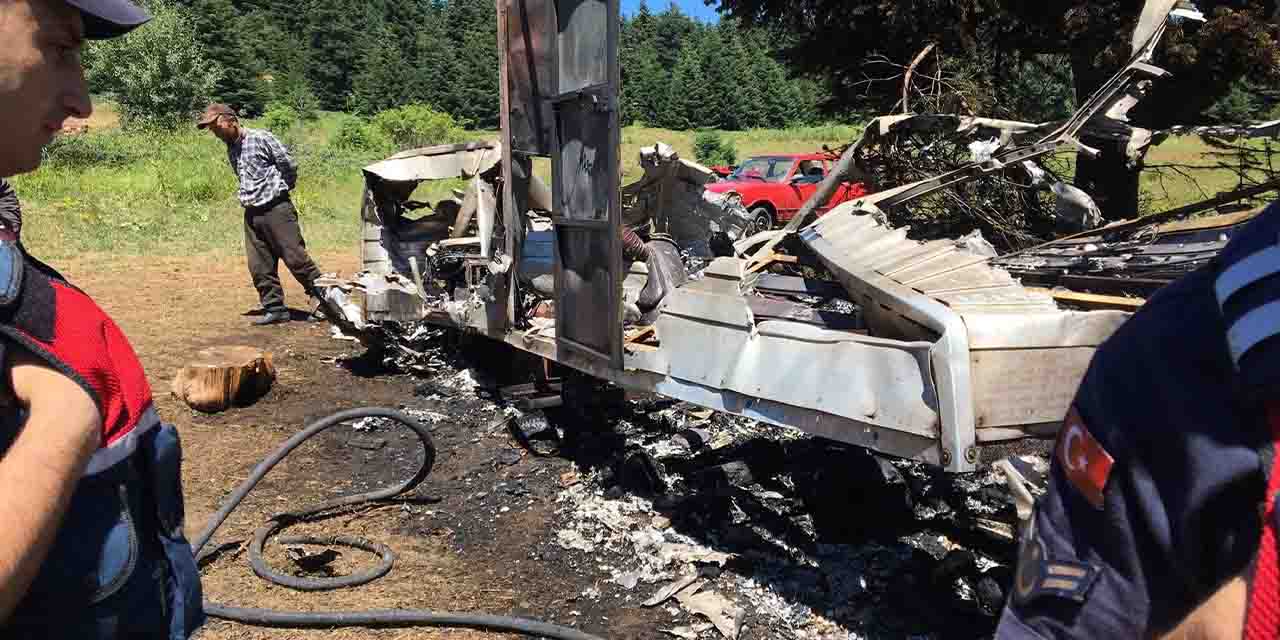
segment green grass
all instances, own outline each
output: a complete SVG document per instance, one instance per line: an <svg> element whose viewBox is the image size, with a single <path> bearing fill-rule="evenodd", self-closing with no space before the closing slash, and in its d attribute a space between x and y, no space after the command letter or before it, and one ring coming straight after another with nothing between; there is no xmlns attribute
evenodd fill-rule
<svg viewBox="0 0 1280 640"><path fill-rule="evenodd" d="M1211 149L1198 137L1171 137L1150 151L1146 159L1146 165L1153 166L1172 164L1194 165L1205 168L1188 172L1191 177L1167 170L1149 170L1142 173L1141 183L1144 194L1151 200L1151 212L1157 212L1207 199L1221 192L1235 189L1240 186L1238 176L1234 171L1207 167L1215 162L1204 154ZM1250 141L1250 145L1262 150L1266 143L1262 141Z"/></svg>
<svg viewBox="0 0 1280 640"><path fill-rule="evenodd" d="M235 182L226 159L224 145L209 134L191 130L167 133L136 133L105 127L59 141L39 171L13 179L25 211L24 241L37 254L51 259L87 253L150 255L187 255L199 253L238 253L243 250L242 211L235 198ZM295 194L308 244L320 251L358 247L360 199L363 185L360 168L387 155L381 152L341 151L329 144L342 120L339 114L324 114L318 119L280 133L300 161L300 182ZM859 127L827 126L789 130L758 130L723 134L735 145L740 160L758 154L810 152L846 144L860 135ZM1206 171L1197 173L1199 185L1175 176L1166 176L1163 185L1155 174L1145 174L1142 182L1154 212L1177 206L1235 186L1235 176L1228 171ZM673 146L683 157L692 159L694 133L641 127L626 127L622 133L623 184L639 179L638 149L661 141ZM1149 163L1196 162L1206 147L1196 138L1171 139L1151 152ZM458 180L424 184L414 198L434 202L465 186ZM549 179L550 161L537 160L534 172ZM472 139L495 139L497 131L468 132Z"/></svg>
<svg viewBox="0 0 1280 640"><path fill-rule="evenodd" d="M192 253L241 251L243 242L242 211L235 197L236 183L227 161L225 146L211 135L193 130L157 133L128 133L118 130L100 131L61 140L51 149L49 160L36 172L12 180L24 207L24 242L38 255L54 258L84 253L187 255ZM295 193L308 243L320 248L357 244L361 183L359 168L377 156L337 153L323 145L326 129L332 127L325 117L311 130L284 133L301 165L299 185Z"/></svg>

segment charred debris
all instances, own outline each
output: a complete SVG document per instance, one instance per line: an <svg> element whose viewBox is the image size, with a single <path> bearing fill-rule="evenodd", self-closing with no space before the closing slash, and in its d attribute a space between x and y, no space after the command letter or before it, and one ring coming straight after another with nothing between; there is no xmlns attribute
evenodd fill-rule
<svg viewBox="0 0 1280 640"><path fill-rule="evenodd" d="M596 230L590 245L557 244L558 230L573 218L556 213L576 198L608 203L598 175L553 175L547 182L497 140L406 151L364 169L362 271L349 279L333 278L328 314L338 331L361 340L384 365L428 376L458 363L435 344L459 331L509 345L559 367L719 410L959 471L976 471L984 446L1053 434L1057 407L1067 401L1090 352L1155 290L1212 259L1280 181L1270 163L1270 142L1280 125L1146 130L1129 124L1126 114L1165 73L1150 62L1166 26L1158 2L1135 30L1133 60L1064 122L1034 123L947 114L895 114L872 119L858 140L828 153L835 167L784 229L756 230L738 194L709 191L718 175L658 141L638 153L643 177L616 192L619 226L588 222L616 234L617 256ZM1148 149L1173 135L1198 135L1211 144L1214 168L1237 167L1239 188L1173 210L1105 225L1089 194L1067 183L1051 160L1057 153L1097 153L1079 142L1085 134L1114 140L1139 165ZM1036 390L1001 387L1002 372L1022 367L1044 368L1068 352L1077 354L1059 376L1035 381ZM845 407L822 401L832 376L870 376ZM828 380L814 390L796 388L764 367L804 368L806 362ZM857 182L870 194L817 215L840 184ZM802 349L815 342L848 349L851 359L815 360ZM433 203L413 199L423 184L445 180L447 195ZM875 377L919 379L920 389L887 386ZM735 354L759 335L770 337L750 359ZM598 339L585 360L571 356L585 338ZM740 394L710 398L698 386ZM614 331L620 333L620 352L608 353ZM535 399L529 410L565 400ZM1044 341L1052 335L1071 335L1076 342ZM606 298L618 309L611 329ZM865 423L879 430L856 434Z"/></svg>
<svg viewBox="0 0 1280 640"><path fill-rule="evenodd" d="M330 317L338 331L369 346L365 361L422 376L419 396L479 399L504 411L504 428L529 456L570 458L576 470L559 477L558 535L531 553L575 567L604 583L575 597L587 602L606 597L670 611L672 638L818 638L921 633L942 628L989 633L1009 583L1017 529L1045 482L1049 442L1093 350L1158 288L1211 260L1280 182L1270 165L1270 143L1280 124L1152 131L1131 126L1125 114L1165 72L1150 63L1169 7L1156 2L1135 31L1132 61L1064 122L1032 123L948 114L894 114L874 119L849 146L827 152L836 163L811 200L781 229L755 230L739 197L707 191L718 176L659 142L640 151L641 179L605 194L608 174L589 168L587 132L556 149L536 131L503 139L406 151L364 169L362 272L331 280ZM1215 149L1214 165L1239 167L1240 186L1193 205L1106 225L1090 195L1073 186L1049 158L1082 150L1085 134L1117 141L1137 164L1149 147L1172 135L1200 135ZM516 152L536 155L581 154L580 163L546 182ZM862 183L870 194L814 216L843 182ZM413 199L422 184L444 180L454 189L435 203ZM513 118L542 112L508 103L520 98L545 106L537 95L503 95ZM611 203L617 197L617 226L598 217L610 207L574 209L578 202ZM569 110L570 91L548 97ZM503 451L494 464L511 464L518 454ZM530 22L523 38L552 27ZM533 90L511 79L513 93Z"/></svg>

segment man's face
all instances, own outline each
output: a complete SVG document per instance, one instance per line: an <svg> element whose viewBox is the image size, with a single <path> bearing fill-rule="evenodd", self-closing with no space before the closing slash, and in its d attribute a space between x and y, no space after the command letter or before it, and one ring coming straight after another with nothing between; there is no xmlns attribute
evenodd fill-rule
<svg viewBox="0 0 1280 640"><path fill-rule="evenodd" d="M239 136L239 129L238 122L231 116L221 115L212 123L207 127L211 132L225 143L230 144L236 141Z"/></svg>
<svg viewBox="0 0 1280 640"><path fill-rule="evenodd" d="M88 118L92 108L84 78L80 55L84 40L84 29L81 13L61 0L0 0L0 73L0 121L4 129L3 142L0 146L0 178L34 170L40 165L42 148L49 143L68 117Z"/></svg>

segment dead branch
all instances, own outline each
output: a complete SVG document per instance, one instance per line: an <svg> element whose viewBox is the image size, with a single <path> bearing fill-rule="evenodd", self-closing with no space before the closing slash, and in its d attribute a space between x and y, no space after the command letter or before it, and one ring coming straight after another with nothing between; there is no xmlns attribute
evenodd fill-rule
<svg viewBox="0 0 1280 640"><path fill-rule="evenodd" d="M909 95L912 88L912 77L919 65L924 59L935 47L935 43L930 43L920 51L910 64L906 70L903 84L902 95L902 106L904 114L910 113L909 102Z"/></svg>

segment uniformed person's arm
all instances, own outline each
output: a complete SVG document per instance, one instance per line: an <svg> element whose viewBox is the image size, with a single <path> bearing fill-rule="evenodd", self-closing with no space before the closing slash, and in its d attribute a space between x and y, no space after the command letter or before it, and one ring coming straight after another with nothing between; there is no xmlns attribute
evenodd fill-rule
<svg viewBox="0 0 1280 640"><path fill-rule="evenodd" d="M1247 583L1243 577L1235 577L1196 610L1172 632L1162 640L1238 640L1243 637L1248 591Z"/></svg>
<svg viewBox="0 0 1280 640"><path fill-rule="evenodd" d="M100 445L101 419L95 403L81 386L24 351L12 349L9 363L10 385L17 402L29 411L28 420L8 451L0 459L0 623L8 619L39 571L76 487L91 456Z"/></svg>
<svg viewBox="0 0 1280 640"><path fill-rule="evenodd" d="M1038 503L1033 527L1025 539L1011 596L997 634L998 638L1146 638L1171 633L1228 581L1243 572L1256 551L1259 527L1257 505L1263 496L1258 454L1251 436L1259 417L1235 399L1233 370L1214 293L1212 272L1197 272L1161 291L1097 351L1060 433L1053 457L1049 489Z"/></svg>

